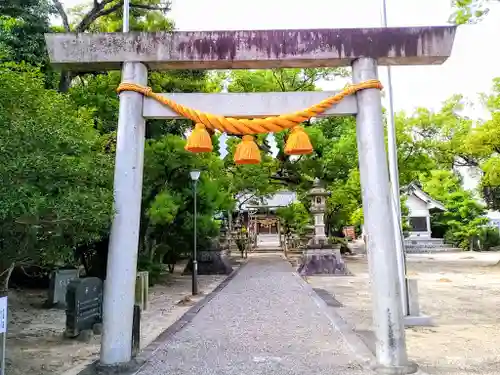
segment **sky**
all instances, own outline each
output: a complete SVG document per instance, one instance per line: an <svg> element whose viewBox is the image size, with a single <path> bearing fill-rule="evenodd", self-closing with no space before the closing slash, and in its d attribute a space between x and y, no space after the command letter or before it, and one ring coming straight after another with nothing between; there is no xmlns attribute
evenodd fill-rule
<svg viewBox="0 0 500 375"><path fill-rule="evenodd" d="M175 22L177 30L220 30L255 29L376 27L381 26L381 1L369 0L309 0L305 1L265 0L240 1L235 0L173 0L171 15ZM411 111L417 107L439 109L442 102L454 94L461 93L471 99L477 98L477 93L490 91L492 77L500 77L499 52L493 49L489 51L484 48L486 42L500 35L500 7L495 7L484 21L475 25L461 26L458 30L452 54L449 60L441 66L392 67L392 84L395 110ZM416 26L445 25L451 13L450 0L387 0L387 17L389 26ZM324 89L336 89L339 83L326 82L321 85ZM467 114L475 117L484 117L480 107ZM385 83L385 69L380 78Z"/></svg>
<svg viewBox="0 0 500 375"><path fill-rule="evenodd" d="M309 0L303 1L269 0L172 0L172 10L169 15L175 22L177 30L189 31L206 30L275 29L294 28L333 28L380 27L382 0ZM487 115L477 99L479 93L489 91L493 77L500 77L500 52L492 42L491 48L486 48L488 42L497 40L500 33L500 6L493 6L489 15L481 22L475 25L459 26L451 56L442 66L392 67L392 86L395 111L411 112L418 107L424 107L438 111L443 101L455 94L462 94L470 100L477 100L475 106L470 108L464 113L474 118L485 118ZM388 26L421 26L446 25L452 11L450 6L451 0L386 0ZM320 86L326 90L333 90L342 86L337 82L323 82ZM81 3L81 0L63 0L65 6L69 7ZM465 188L473 188L476 182L467 176L465 183ZM385 69L380 74L381 82L387 87Z"/></svg>
<svg viewBox="0 0 500 375"><path fill-rule="evenodd" d="M269 0L172 0L172 10L169 15L175 22L177 30L228 30L251 29L315 28L332 28L377 27L381 25L381 0L311 0L303 1ZM495 6L484 20L478 24L459 27L451 57L442 66L392 67L392 83L395 111L403 110L411 112L415 107L425 107L438 110L442 102L454 94L460 93L472 100L477 98L477 93L490 91L492 77L500 77L499 52L497 48L486 49L487 42L497 39L500 34L500 6ZM445 25L452 11L450 7L451 0L386 0L388 26L416 26ZM340 83L325 82L320 85L325 89L337 89ZM467 114L476 117L483 117L484 113L478 105L475 110ZM69 7L82 3L81 0L63 0L64 6ZM385 84L385 70L380 77Z"/></svg>

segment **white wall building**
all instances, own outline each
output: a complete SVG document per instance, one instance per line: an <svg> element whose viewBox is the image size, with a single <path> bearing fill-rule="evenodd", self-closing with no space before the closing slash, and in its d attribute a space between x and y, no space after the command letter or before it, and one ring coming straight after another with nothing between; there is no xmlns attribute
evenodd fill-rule
<svg viewBox="0 0 500 375"><path fill-rule="evenodd" d="M410 226L410 238L431 238L431 213L437 211L446 211L446 208L439 202L431 197L420 189L417 185L412 183L408 187L408 193L406 204L409 211L408 219Z"/></svg>

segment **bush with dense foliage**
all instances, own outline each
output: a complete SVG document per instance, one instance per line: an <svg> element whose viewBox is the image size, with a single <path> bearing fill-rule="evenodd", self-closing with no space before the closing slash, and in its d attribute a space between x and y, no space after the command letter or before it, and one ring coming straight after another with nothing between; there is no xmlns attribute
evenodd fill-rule
<svg viewBox="0 0 500 375"><path fill-rule="evenodd" d="M111 182L113 158L99 151L100 135L94 128L91 111L77 106L64 95L44 88L44 76L37 68L12 63L0 65L0 224L0 273L8 269L16 262L65 263L73 261L73 247L79 244L98 240L108 231L112 208L112 189Z"/></svg>

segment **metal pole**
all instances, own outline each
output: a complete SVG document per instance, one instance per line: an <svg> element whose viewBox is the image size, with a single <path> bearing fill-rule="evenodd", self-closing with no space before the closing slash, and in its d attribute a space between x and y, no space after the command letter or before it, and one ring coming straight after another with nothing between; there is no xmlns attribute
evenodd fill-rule
<svg viewBox="0 0 500 375"><path fill-rule="evenodd" d="M123 9L123 23L122 28L123 26L123 32L129 32L129 28L130 28L129 24L130 12L130 0L124 0Z"/></svg>
<svg viewBox="0 0 500 375"><path fill-rule="evenodd" d="M377 360L376 369L386 374L406 374L416 370L415 365L410 365L407 357L404 326L399 284L397 262L393 252L396 235L394 230L389 180L384 140L384 129L382 117L381 92L376 89L368 89L357 93L358 108L357 121L357 140L364 215L368 246L369 266L372 279L373 307L373 322L376 338L376 354ZM356 83L377 78L377 64L375 59L369 58L359 58L352 63L353 82Z"/></svg>
<svg viewBox="0 0 500 375"><path fill-rule="evenodd" d="M192 294L193 296L198 294L197 269L197 180L194 180L193 190L194 196L194 234L193 259L192 282Z"/></svg>
<svg viewBox="0 0 500 375"><path fill-rule="evenodd" d="M0 375L6 375L5 369L6 361L5 363L6 349L6 333L0 333L0 342L1 340L0 347Z"/></svg>
<svg viewBox="0 0 500 375"><path fill-rule="evenodd" d="M401 293L401 301L403 308L403 313L405 316L409 315L409 306L406 273L406 264L404 242L401 229L402 227L400 191L399 179L398 162L397 147L393 100L391 67L387 65L387 86L384 91L387 93L388 103L387 115L388 121L387 125L388 143L389 175L391 184L392 200L394 207L393 213L394 217L394 223L396 236L395 241L395 246L398 265L398 276L400 281ZM387 11L386 0L382 0L382 23L383 27L387 27Z"/></svg>
<svg viewBox="0 0 500 375"><path fill-rule="evenodd" d="M0 333L0 342L1 340L0 349L0 375L6 375L5 369L6 361L5 363L6 349L6 333Z"/></svg>
<svg viewBox="0 0 500 375"><path fill-rule="evenodd" d="M0 295L0 375L6 375L5 367L6 365L5 359L6 353L6 339L7 333L8 311L8 299L7 295L4 296Z"/></svg>

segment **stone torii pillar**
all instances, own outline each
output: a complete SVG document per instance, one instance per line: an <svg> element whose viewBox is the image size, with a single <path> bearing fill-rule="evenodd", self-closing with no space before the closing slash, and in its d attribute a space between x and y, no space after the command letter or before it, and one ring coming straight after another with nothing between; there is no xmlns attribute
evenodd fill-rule
<svg viewBox="0 0 500 375"><path fill-rule="evenodd" d="M123 70L122 80L145 85L147 77L146 65L149 69L241 69L306 68L352 66L354 83L377 78L377 65L420 65L441 64L450 56L456 30L454 26L437 27L291 30L128 33L67 34L47 34L46 39L50 60L55 66L73 71ZM375 89L367 89L329 109L324 115L356 115L359 158L365 224L368 240L369 265L372 280L374 328L376 336L377 372L385 374L402 374L414 371L407 360L398 271L395 248L395 235L392 221L388 171L384 140L380 92ZM144 118L178 118L178 114L150 99L144 99L134 92L123 92L120 96L120 106L115 173L115 215L112 228L104 302L104 331L101 347L101 363L105 365L123 364L131 359L131 338L142 181L144 139ZM331 95L327 92L294 93L239 94L165 94L179 103L204 111L235 117L265 117L300 110Z"/></svg>
<svg viewBox="0 0 500 375"><path fill-rule="evenodd" d="M142 115L143 99L142 95L134 92L122 92L120 98L115 162L114 185L114 203L115 215L112 223L107 266L107 277L104 286L103 313L103 326L101 350L101 364L106 365L130 361L132 346L132 334L133 308L135 297L135 289L141 208L145 135L145 120ZM148 70L144 64L133 62L125 62L122 69L122 81L147 85ZM119 319L130 324L125 325L118 323Z"/></svg>

